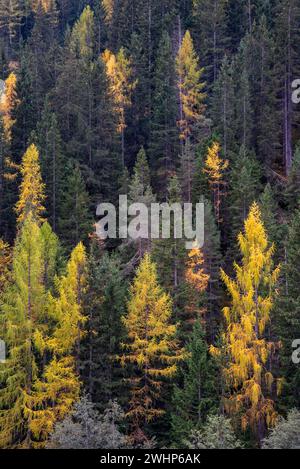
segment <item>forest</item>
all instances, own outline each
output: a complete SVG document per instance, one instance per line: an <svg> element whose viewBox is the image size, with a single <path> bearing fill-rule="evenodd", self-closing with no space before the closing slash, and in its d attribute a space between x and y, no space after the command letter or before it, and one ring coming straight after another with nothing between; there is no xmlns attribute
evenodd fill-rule
<svg viewBox="0 0 300 469"><path fill-rule="evenodd" d="M299 449L300 443L300 0L0 0L0 449L160 449ZM204 204L204 244L187 250L184 238L159 236L155 239L102 238L97 235L97 205L106 202L118 206L119 196L126 195L131 204ZM174 213L169 231L174 234L176 217Z"/></svg>

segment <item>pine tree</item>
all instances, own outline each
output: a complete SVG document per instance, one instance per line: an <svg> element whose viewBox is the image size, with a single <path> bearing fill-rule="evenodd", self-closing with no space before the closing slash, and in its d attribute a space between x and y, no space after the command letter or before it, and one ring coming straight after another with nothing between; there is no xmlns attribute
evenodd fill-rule
<svg viewBox="0 0 300 469"><path fill-rule="evenodd" d="M280 255L282 250L282 242L286 237L286 226L281 226L278 220L278 209L277 194L273 189L270 183L267 183L260 197L259 204L263 222L267 232L270 242L275 244L277 248L275 255L276 256Z"/></svg>
<svg viewBox="0 0 300 469"><path fill-rule="evenodd" d="M155 264L151 260L150 256L146 253L139 267L130 291L130 298L128 304L128 313L123 319L128 335L128 341L126 345L126 352L122 358L123 363L128 365L128 372L133 367L129 381L131 388L131 394L127 416L131 420L133 432L133 438L137 438L139 431L145 431L145 425L161 416L164 412L160 402L165 379L170 379L176 374L178 361L182 358L182 351L178 349L177 342L175 338L176 326L171 324L172 304L170 297L162 289L158 284Z"/></svg>
<svg viewBox="0 0 300 469"><path fill-rule="evenodd" d="M30 66L30 48L26 45L20 50L20 64L17 75L16 92L16 98L11 113L11 117L14 124L11 129L11 150L13 162L19 164L22 156L26 151L30 143L30 138L36 127L39 115L38 110L38 104L36 100L36 95L34 91L33 75L33 71Z"/></svg>
<svg viewBox="0 0 300 469"><path fill-rule="evenodd" d="M184 240L175 237L175 219L176 215L174 215L171 223L170 232L170 239L164 239L153 240L152 253L152 257L157 267L159 281L163 288L170 294L173 301L173 314L177 321L180 318L185 317L184 313L184 309L186 302L186 293L185 270L187 255ZM182 209L182 200L180 186L176 175L170 178L168 186L168 194L167 201L169 205L178 204Z"/></svg>
<svg viewBox="0 0 300 469"><path fill-rule="evenodd" d="M40 155L42 176L45 183L46 203L46 208L48 216L48 219L52 226L54 231L56 231L63 197L62 191L64 174L62 147L62 140L60 134L56 115L50 111L48 101L46 101L44 110L37 131L37 141Z"/></svg>
<svg viewBox="0 0 300 469"><path fill-rule="evenodd" d="M123 381L124 377L118 359L121 353L120 345L124 337L124 328L121 319L125 312L126 283L120 269L120 261L117 256L104 253L102 257L98 257L94 245L89 259L88 288L84 300L84 307L88 320L86 328L87 332L81 346L81 366L83 379L90 398L95 403L96 407L102 411L110 400L117 397L119 402L125 400Z"/></svg>
<svg viewBox="0 0 300 469"><path fill-rule="evenodd" d="M198 126L203 116L204 110L205 108L203 102L205 98L205 94L203 93L204 83L200 81L204 70L199 67L199 60L194 49L193 42L189 31L186 31L185 35L182 41L176 60L176 70L178 77L178 86L180 98L180 108L179 110L180 118L178 123L180 131L180 139L184 141L193 134L197 122Z"/></svg>
<svg viewBox="0 0 300 469"><path fill-rule="evenodd" d="M210 85L214 83L217 77L228 40L226 36L226 0L217 1L215 0L193 0L193 30L196 40L197 48L202 51L203 60L203 64L205 68L205 74L207 77Z"/></svg>
<svg viewBox="0 0 300 469"><path fill-rule="evenodd" d="M300 198L299 184L300 182L300 146L297 146L294 155L291 169L288 176L285 191L284 190L285 199L289 213L293 213L297 209Z"/></svg>
<svg viewBox="0 0 300 469"><path fill-rule="evenodd" d="M221 144L225 159L230 158L231 152L235 150L234 140L235 132L234 124L235 108L234 81L233 65L228 56L225 56L223 60L219 76L214 85L212 94L210 115L214 123L215 132L221 137Z"/></svg>
<svg viewBox="0 0 300 469"><path fill-rule="evenodd" d="M271 397L276 382L270 370L270 361L274 352L275 344L266 339L266 330L270 321L270 315L274 301L274 288L279 272L279 267L274 269L272 265L272 258L274 251L274 246L269 246L267 235L261 217L258 206L255 202L251 207L249 214L244 226L244 234L240 233L238 239L242 260L241 265L235 264L236 279L231 279L222 269L222 278L231 296L231 304L223 309L227 326L224 334L225 352L227 359L227 366L223 371L229 392L225 401L225 408L229 414L236 416L241 413L241 427L245 430L249 424L260 442L266 428L274 425L276 418L274 403Z"/></svg>
<svg viewBox="0 0 300 469"><path fill-rule="evenodd" d="M299 316L299 290L298 286L299 268L300 219L300 209L296 210L289 226L286 240L284 244L285 252L285 261L282 267L281 283L280 288L280 295L276 303L276 311L275 326L277 335L282 343L282 347L280 351L281 361L281 367L284 373L285 381L281 402L284 407L292 408L294 405L298 406L300 401L299 387L300 379L299 368L292 363L291 356L293 352L292 345L294 339L299 337L300 330L298 318Z"/></svg>
<svg viewBox="0 0 300 469"><path fill-rule="evenodd" d="M230 230L232 234L232 238L235 240L237 235L241 229L249 211L249 208L260 192L260 181L261 171L260 166L254 155L248 152L244 146L242 146L239 153L234 160L230 169L229 182L229 194L228 201L230 209Z"/></svg>
<svg viewBox="0 0 300 469"><path fill-rule="evenodd" d="M39 158L39 154L36 147L33 143L23 156L21 168L22 181L20 185L20 192L19 199L16 205L16 210L18 217L18 222L22 224L29 214L32 214L33 220L39 223L43 221L42 217L45 210L43 205L45 197L44 193L45 187L41 175Z"/></svg>
<svg viewBox="0 0 300 469"><path fill-rule="evenodd" d="M1 0L0 5L0 30L1 36L8 40L8 42L10 49L14 48L18 43L21 36L21 31L22 21L24 14L24 2L21 0L11 0L8 2L4 0Z"/></svg>
<svg viewBox="0 0 300 469"><path fill-rule="evenodd" d="M280 118L282 128L281 143L283 151L283 165L285 170L285 174L288 175L291 169L294 140L293 135L293 129L299 125L299 114L296 107L293 103L290 96L293 77L299 74L299 45L300 43L298 26L300 17L300 9L297 1L293 0L281 0L278 5L277 10L278 11L275 31L276 37L276 48L277 60L276 65L277 87L276 85L277 92L280 96L279 105Z"/></svg>
<svg viewBox="0 0 300 469"><path fill-rule="evenodd" d="M212 411L217 402L216 399L216 393L214 381L216 377L212 359L211 359L200 322L198 320L193 327L193 331L186 349L189 355L186 361L186 366L183 370L183 388L175 386L173 400L173 411L171 417L173 443L180 445L184 444L190 433L193 429L198 428L205 422L207 414Z"/></svg>
<svg viewBox="0 0 300 469"><path fill-rule="evenodd" d="M55 89L54 104L54 110L57 116L62 140L65 144L65 157L74 159L80 164L83 177L89 193L93 195L93 203L97 204L100 198L108 198L112 200L116 195L121 163L118 157L116 135L117 122L115 114L112 110L113 106L106 75L103 60L95 55L96 44L94 31L95 27L94 15L88 6L82 14L67 38L61 61L60 72Z"/></svg>
<svg viewBox="0 0 300 469"><path fill-rule="evenodd" d="M128 198L130 203L144 203L149 210L152 202L155 203L155 196L152 191L150 176L150 171L145 150L141 148L137 156L132 177L129 186ZM150 249L151 241L149 238L150 223L151 221L149 216L148 221L148 230L146 238L139 237L131 243L134 247L135 252L133 254L133 258L131 262L135 264L143 257L144 253Z"/></svg>
<svg viewBox="0 0 300 469"><path fill-rule="evenodd" d="M193 181L195 174L195 152L193 147L189 139L188 139L185 144L182 150L180 157L180 169L179 174L181 185L182 191L182 195L184 202L190 203L192 199L192 191Z"/></svg>
<svg viewBox="0 0 300 469"><path fill-rule="evenodd" d="M154 169L157 181L154 188L157 188L162 197L166 198L167 181L174 170L176 163L174 155L178 152L178 142L176 121L177 111L176 94L175 71L171 40L169 34L165 31L162 35L159 45L155 67L153 80L154 86L152 108L151 130L150 147L149 152L151 165Z"/></svg>
<svg viewBox="0 0 300 469"><path fill-rule="evenodd" d="M208 276L208 284L205 295L205 308L204 315L206 335L209 343L214 343L219 332L220 326L222 321L220 316L221 304L223 297L220 274L220 268L223 264L223 261L221 249L221 239L220 232L217 225L212 204L209 200L204 199L204 237L205 241L202 249L203 253L204 261L203 267L205 272Z"/></svg>
<svg viewBox="0 0 300 469"><path fill-rule="evenodd" d="M90 211L90 203L89 196L86 190L85 184L78 166L74 166L70 164L67 168L67 176L63 190L63 194L62 203L60 209L60 216L58 230L65 246L69 249L76 245L81 240L86 240L89 234L92 230L92 219Z"/></svg>

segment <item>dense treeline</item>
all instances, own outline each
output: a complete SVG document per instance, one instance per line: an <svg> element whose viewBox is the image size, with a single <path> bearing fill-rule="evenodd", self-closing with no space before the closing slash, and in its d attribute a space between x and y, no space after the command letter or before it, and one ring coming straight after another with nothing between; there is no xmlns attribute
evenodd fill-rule
<svg viewBox="0 0 300 469"><path fill-rule="evenodd" d="M299 295L300 246L300 104L292 103L292 81L300 77L300 0L4 0L0 0L0 77L5 84L0 89L0 334L7 347L6 361L0 364L0 448L154 447L225 448L252 447L299 447L300 368L292 361L293 341L300 338ZM95 234L96 208L100 202L117 203L119 195L126 195L131 203L167 202L180 204L205 201L205 246L187 250L183 239L100 240Z"/></svg>

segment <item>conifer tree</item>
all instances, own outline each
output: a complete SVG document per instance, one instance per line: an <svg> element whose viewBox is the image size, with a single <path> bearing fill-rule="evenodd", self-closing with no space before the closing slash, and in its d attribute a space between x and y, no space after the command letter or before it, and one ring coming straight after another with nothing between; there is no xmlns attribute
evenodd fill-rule
<svg viewBox="0 0 300 469"><path fill-rule="evenodd" d="M54 99L54 110L57 116L62 140L65 144L65 157L74 159L80 164L84 181L90 194L93 194L93 202L97 204L100 197L112 199L116 195L119 172L121 164L118 157L117 149L116 132L117 125L115 113L111 111L113 104L109 92L109 88L105 71L105 65L100 57L95 56L96 43L94 31L95 27L95 20L91 9L87 6L67 38L62 58L61 72L58 76Z"/></svg>
<svg viewBox="0 0 300 469"><path fill-rule="evenodd" d="M121 134L122 142L122 156L123 168L125 164L125 145L124 134L126 127L125 112L127 108L131 106L131 96L136 86L136 81L133 80L133 74L131 60L126 57L125 51L122 47L116 56L111 51L106 50L103 55L103 59L106 66L106 71L110 86L110 90L115 106L115 110L118 116L118 122L117 131Z"/></svg>
<svg viewBox="0 0 300 469"><path fill-rule="evenodd" d="M176 61L176 70L178 78L177 85L178 85L180 102L179 117L180 139L184 141L193 134L197 122L198 126L203 116L204 110L205 108L203 102L205 98L205 95L203 91L204 84L201 80L203 70L199 65L199 60L196 54L190 32L186 31L179 49Z"/></svg>
<svg viewBox="0 0 300 469"><path fill-rule="evenodd" d="M215 0L193 0L193 31L195 35L198 48L202 51L203 59L203 64L205 68L205 74L207 77L210 85L214 83L217 78L218 73L227 43L226 32L226 0L217 1Z"/></svg>
<svg viewBox="0 0 300 469"><path fill-rule="evenodd" d="M17 44L21 36L21 29L22 21L24 14L24 2L21 0L11 0L8 2L4 0L1 0L0 5L0 32L3 37L8 40L8 42L10 49L14 48Z"/></svg>
<svg viewBox="0 0 300 469"><path fill-rule="evenodd" d="M246 150L246 147L242 146L239 153L234 160L230 169L229 182L229 194L228 201L230 208L230 230L232 234L232 238L235 240L237 235L242 228L249 211L249 208L260 192L260 183L261 169L259 164L253 155Z"/></svg>
<svg viewBox="0 0 300 469"><path fill-rule="evenodd" d="M177 111L176 94L175 71L171 40L169 34L165 31L162 35L159 45L154 73L154 89L153 94L150 145L149 151L151 164L155 171L157 182L154 188L157 188L162 196L166 198L167 181L173 171L176 164L174 155L178 152L178 141L176 121Z"/></svg>
<svg viewBox="0 0 300 469"><path fill-rule="evenodd" d="M276 305L276 310L275 327L277 335L282 343L282 347L280 351L281 359L281 366L284 373L285 380L285 384L283 388L283 393L281 401L284 407L292 408L299 405L300 399L299 389L300 377L299 368L292 362L291 357L293 351L292 344L295 339L299 337L300 330L298 318L299 316L299 290L298 286L299 268L300 218L300 213L298 208L295 212L288 229L286 240L284 244L285 252L285 262L283 263L282 270L280 290L280 295L277 300Z"/></svg>
<svg viewBox="0 0 300 469"><path fill-rule="evenodd" d="M146 205L149 210L152 202L155 203L155 195L153 194L151 186L150 171L145 150L141 148L137 156L132 177L129 186L128 196L130 203L142 203ZM149 216L148 221L148 230L146 238L138 237L133 243L135 251L133 262L136 263L141 259L146 251L150 249L150 245L151 241L148 236L150 228L149 228L151 220Z"/></svg>
<svg viewBox="0 0 300 469"><path fill-rule="evenodd" d="M10 144L12 135L11 136L12 127L15 122L12 116L12 112L18 103L17 99L16 90L17 77L16 77L15 73L11 73L5 81L5 91L3 96L0 102L0 110L3 116L3 123L5 138L6 142Z"/></svg>
<svg viewBox="0 0 300 469"><path fill-rule="evenodd" d="M37 131L37 141L39 149L41 165L41 171L45 185L46 201L46 208L48 216L48 219L52 226L54 231L56 231L63 197L62 191L64 175L62 147L62 140L61 138L56 115L50 111L48 101L46 101L44 110Z"/></svg>
<svg viewBox="0 0 300 469"><path fill-rule="evenodd" d="M235 111L234 80L233 65L227 55L226 55L223 60L219 76L214 85L213 89L210 114L214 123L215 132L221 137L221 144L225 159L230 157L231 152L235 150L234 143L234 134L235 136L234 121Z"/></svg>
<svg viewBox="0 0 300 469"><path fill-rule="evenodd" d="M282 242L286 237L286 226L281 226L278 222L278 204L277 200L276 193L273 189L270 183L267 183L260 197L259 204L263 222L267 232L270 242L275 244L277 248L275 256L282 255Z"/></svg>
<svg viewBox="0 0 300 469"><path fill-rule="evenodd" d="M227 326L224 334L225 352L228 361L226 367L223 371L228 389L228 393L225 402L225 409L230 414L236 416L241 414L241 427L245 430L249 424L260 442L266 429L275 424L276 416L272 395L276 381L269 368L274 353L275 345L266 338L266 331L270 322L270 316L274 301L274 291L275 283L279 274L279 267L274 269L272 265L272 258L274 251L274 246L269 245L266 231L262 222L258 205L254 203L245 222L244 233L239 233L238 240L242 258L241 265L234 264L236 279L231 279L222 269L222 278L231 296L231 304L223 309Z"/></svg>
<svg viewBox="0 0 300 469"><path fill-rule="evenodd" d="M178 347L175 336L176 332L176 326L171 324L172 304L170 297L162 289L158 284L156 268L149 255L146 253L139 267L130 291L130 298L128 304L128 313L123 319L128 335L128 341L126 345L126 352L122 359L123 363L134 367L134 372L129 379L131 394L127 416L132 422L133 438L137 438L140 430L145 431L145 425L163 415L164 411L160 403L163 390L165 385L163 380L172 378L176 374L178 361L182 358L182 352Z"/></svg>
<svg viewBox="0 0 300 469"><path fill-rule="evenodd" d="M220 154L221 149L219 142L214 142L208 149L204 170L208 175L209 184L210 184L213 196L213 202L215 211L216 219L218 223L221 221L220 214L221 197L224 190L224 172L228 166L228 160L222 158Z"/></svg>
<svg viewBox="0 0 300 469"><path fill-rule="evenodd" d="M205 309L204 314L205 326L205 330L207 337L209 343L214 343L219 332L221 321L220 312L221 306L221 302L223 298L223 293L221 285L220 268L223 264L223 261L221 249L221 238L215 217L213 206L209 200L204 199L204 237L205 241L202 249L204 260L203 268L208 277L208 283L205 295Z"/></svg>
<svg viewBox="0 0 300 469"><path fill-rule="evenodd" d="M300 9L297 0L280 0L278 6L278 11L275 30L276 38L276 46L277 60L276 65L277 85L277 89L280 96L279 105L281 124L283 131L281 137L281 143L283 150L285 175L288 175L291 169L292 163L292 156L294 143L293 134L293 129L299 122L299 114L297 110L297 106L293 104L290 94L293 77L299 73L299 64L298 57L300 44L299 31L298 27L300 16Z"/></svg>
<svg viewBox="0 0 300 469"><path fill-rule="evenodd" d="M43 205L45 197L44 193L45 189L45 186L42 180L40 168L39 154L36 146L32 144L23 156L21 168L22 181L20 185L20 192L19 199L16 205L16 210L18 217L18 222L22 223L31 212L33 220L39 223L43 221L42 217L45 211L45 209Z"/></svg>
<svg viewBox="0 0 300 469"><path fill-rule="evenodd" d="M67 266L66 274L58 281L58 297L49 297L48 314L56 322L52 334L38 334L37 347L40 353L45 349L51 354L51 358L44 367L42 375L34 384L29 401L28 413L30 421L30 430L34 447L43 447L49 435L53 431L55 423L62 420L71 410L74 404L79 399L80 389L80 383L78 370L79 360L79 346L82 335L82 326L86 320L82 310L82 303L86 288L87 276L86 254L83 244L79 243L73 251Z"/></svg>
<svg viewBox="0 0 300 469"><path fill-rule="evenodd" d="M184 444L192 429L200 428L205 421L207 414L213 410L217 402L216 398L215 379L213 361L209 356L209 352L205 340L204 335L200 321L196 321L186 349L189 355L186 361L186 366L183 370L183 388L175 386L173 400L173 411L171 416L172 432L173 442L180 446Z"/></svg>
<svg viewBox="0 0 300 469"><path fill-rule="evenodd" d="M69 164L67 168L67 177L63 189L63 196L60 211L60 216L58 230L66 247L69 249L76 245L81 240L86 240L89 234L92 230L92 219L90 211L90 202L88 193L78 165Z"/></svg>
<svg viewBox="0 0 300 469"><path fill-rule="evenodd" d="M84 301L84 307L87 317L86 333L81 346L81 363L82 375L88 394L98 409L102 411L110 400L114 398L125 403L124 386L124 376L118 360L121 353L120 345L124 337L124 328L121 318L125 312L125 306L126 284L120 268L120 259L114 255L110 256L105 252L100 258L93 244L88 264L88 286Z"/></svg>
<svg viewBox="0 0 300 469"><path fill-rule="evenodd" d="M7 283L9 279L9 269L11 261L11 255L9 247L10 246L1 239L0 240L0 299L2 294L5 291Z"/></svg>
<svg viewBox="0 0 300 469"><path fill-rule="evenodd" d="M300 198L299 184L300 182L300 146L297 146L294 153L292 165L287 180L287 182L284 193L288 211L292 213L297 209Z"/></svg>
<svg viewBox="0 0 300 469"><path fill-rule="evenodd" d="M40 229L30 213L23 223L14 249L11 280L5 293L2 307L3 313L1 320L1 334L9 351L6 363L0 365L0 379L1 383L0 398L0 447L5 448L11 445L31 446L30 418L28 402L37 376L37 365L35 355L34 333L41 328L45 318L45 291L43 283L43 255Z"/></svg>
<svg viewBox="0 0 300 469"><path fill-rule="evenodd" d="M174 214L171 224L170 231L170 238L154 240L152 248L152 257L157 267L159 281L163 288L170 294L173 301L173 312L174 316L177 320L184 315L184 310L186 295L185 269L187 257L187 253L183 239L176 238L175 233L175 220L176 214ZM168 194L167 201L169 205L178 204L182 209L182 201L180 185L176 175L170 178L168 186Z"/></svg>
<svg viewBox="0 0 300 469"><path fill-rule="evenodd" d="M30 66L30 48L26 45L20 50L20 64L17 75L16 92L16 98L11 113L11 117L14 124L11 129L11 150L13 162L19 164L22 156L26 151L28 147L32 133L35 130L39 115L38 110L38 104L36 100L36 95L34 91L33 72Z"/></svg>

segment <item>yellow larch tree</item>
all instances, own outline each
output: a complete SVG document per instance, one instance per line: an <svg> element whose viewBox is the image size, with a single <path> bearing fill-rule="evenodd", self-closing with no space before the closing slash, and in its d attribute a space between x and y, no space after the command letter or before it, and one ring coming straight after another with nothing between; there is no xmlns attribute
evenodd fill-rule
<svg viewBox="0 0 300 469"><path fill-rule="evenodd" d="M184 36L176 58L176 70L178 78L178 83L180 107L180 119L178 123L180 131L180 139L186 141L191 135L195 124L200 121L204 113L205 108L204 104L205 94L203 91L205 84L201 80L204 69L199 67L199 59L195 51L192 38L190 32L187 30Z"/></svg>
<svg viewBox="0 0 300 469"><path fill-rule="evenodd" d="M11 140L11 134L12 128L15 122L12 116L12 112L14 108L18 105L18 101L16 89L17 83L17 76L13 73L11 73L5 81L5 91L0 102L0 112L3 117L3 123L5 139L8 144Z"/></svg>
<svg viewBox="0 0 300 469"><path fill-rule="evenodd" d="M8 244L6 243L1 239L0 240L0 297L2 292L4 291L9 278L10 267L11 261L11 252Z"/></svg>
<svg viewBox="0 0 300 469"><path fill-rule="evenodd" d="M208 149L208 150L203 171L208 175L208 179L213 195L215 213L217 222L220 223L220 210L222 190L225 184L224 179L224 172L228 167L229 163L226 159L224 160L220 154L221 150L220 144L217 142L213 142L213 143Z"/></svg>
<svg viewBox="0 0 300 469"><path fill-rule="evenodd" d="M36 348L42 353L46 350L52 357L45 367L40 379L36 381L32 394L29 400L30 428L34 447L43 447L53 429L56 422L62 420L70 411L75 402L79 399L80 389L80 382L77 364L79 350L79 343L83 333L81 327L86 320L82 310L82 303L87 284L87 261L85 249L81 242L72 252L67 268L67 272L58 282L58 298L49 295L48 315L55 323L54 332L48 337L40 333L36 335L35 340Z"/></svg>
<svg viewBox="0 0 300 469"><path fill-rule="evenodd" d="M124 48L121 48L119 52L115 54L108 49L104 51L102 57L106 67L106 73L108 78L110 91L115 107L115 111L118 117L118 122L117 131L121 134L122 142L122 160L124 165L124 157L125 149L124 134L126 127L125 113L126 109L130 107L132 103L131 99L132 93L136 87L137 82L133 77L132 61L126 55Z"/></svg>
<svg viewBox="0 0 300 469"><path fill-rule="evenodd" d="M162 415L164 411L158 403L166 381L176 374L178 361L183 358L183 350L179 349L176 337L176 325L171 323L172 303L170 296L164 292L158 283L156 267L148 253L142 259L133 283L130 289L130 298L128 304L128 314L122 318L128 334L128 342L124 345L126 352L122 358L123 365L127 364L134 367L135 371L129 381L131 388L131 394L127 416L131 420L133 439L140 440L145 424L154 420Z"/></svg>
<svg viewBox="0 0 300 469"><path fill-rule="evenodd" d="M281 380L276 380L270 372L269 365L277 345L266 338L266 329L270 322L270 314L274 302L275 286L279 273L279 267L273 268L272 257L274 253L274 245L269 245L266 231L262 221L258 205L254 203L244 224L244 233L239 234L238 239L242 260L240 265L234 263L235 279L231 279L222 269L221 275L231 298L230 306L224 308L226 327L223 337L223 351L226 357L227 364L224 370L224 380L227 386L228 394L224 401L225 410L232 416L241 417L241 427L245 430L249 425L260 441L267 427L274 425L277 416L271 395ZM218 350L212 348L212 352L218 354Z"/></svg>
<svg viewBox="0 0 300 469"><path fill-rule="evenodd" d="M110 24L111 23L114 11L114 8L115 0L102 0L102 6L105 13L105 19L106 23Z"/></svg>
<svg viewBox="0 0 300 469"><path fill-rule="evenodd" d="M20 170L22 177L22 181L20 185L20 194L19 199L16 205L16 210L18 217L18 222L21 223L25 220L29 213L31 213L34 220L41 224L44 220L42 216L45 211L44 205L43 205L45 198L45 186L42 180L39 159L39 153L35 145L33 143L24 154Z"/></svg>
<svg viewBox="0 0 300 469"><path fill-rule="evenodd" d="M205 272L203 267L204 261L203 253L200 248L194 248L188 251L188 258L186 272L185 276L188 283L193 286L196 291L201 293L207 288L209 277Z"/></svg>
<svg viewBox="0 0 300 469"><path fill-rule="evenodd" d="M188 286L188 296L185 311L189 316L188 322L193 323L197 319L199 319L199 315L204 315L205 311L203 305L203 301L201 301L201 296L207 288L209 279L209 275L205 273L204 264L204 257L202 252L200 248L196 247L188 251L188 256L186 266L185 275L185 279Z"/></svg>

